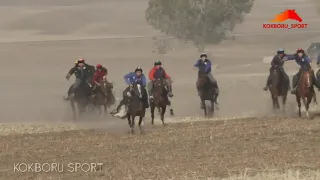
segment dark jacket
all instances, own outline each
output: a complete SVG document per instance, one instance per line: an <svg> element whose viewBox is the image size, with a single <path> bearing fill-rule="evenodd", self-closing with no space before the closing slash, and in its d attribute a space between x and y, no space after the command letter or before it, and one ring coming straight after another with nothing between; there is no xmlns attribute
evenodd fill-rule
<svg viewBox="0 0 320 180"><path fill-rule="evenodd" d="M201 59L199 59L194 66L195 67L197 67L199 71L199 73L210 73L211 71L211 65L212 65L210 60L209 59L205 59L203 62Z"/></svg>
<svg viewBox="0 0 320 180"><path fill-rule="evenodd" d="M81 68L78 66L77 65L70 69L68 73L68 76L70 76L74 74L76 78L76 79L80 79L85 80L94 78L93 77L93 75L95 71L95 67L87 64L83 64L85 65Z"/></svg>

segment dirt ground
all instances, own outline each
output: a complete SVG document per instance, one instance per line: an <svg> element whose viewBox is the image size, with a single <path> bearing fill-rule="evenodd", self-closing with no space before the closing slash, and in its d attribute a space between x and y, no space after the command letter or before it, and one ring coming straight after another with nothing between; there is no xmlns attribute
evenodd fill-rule
<svg viewBox="0 0 320 180"><path fill-rule="evenodd" d="M3 84L1 88L0 127L1 141L0 146L1 176L10 179L82 179L157 179L191 177L226 177L243 171L247 168L251 168L255 171L265 169L319 169L319 164L316 160L319 156L319 119L309 120L296 120L296 104L294 98L289 94L286 115L295 118L271 118L251 120L221 121L230 118L273 116L269 92L262 91L268 72L269 64L262 63L263 56L272 56L279 47L284 48L289 52L293 52L300 47L307 48L311 42L319 40L320 24L311 0L298 0L287 6L287 1L271 0L267 4L262 0L257 0L251 12L246 18L245 22L235 29L236 39L207 47L206 51L214 65L213 73L220 86L220 110L215 114L217 122L203 122L170 125L163 130L159 126L144 136L126 136L127 122L109 117L87 116L83 122L72 122L69 104L62 100L73 80L66 81L64 77L77 58L82 57L90 64L102 63L109 69L108 80L114 83L117 99L121 98L121 92L126 87L122 77L140 65L147 73L155 60L161 60L167 72L172 76L174 96L172 102L176 117L166 117L166 122L194 121L203 115L195 87L196 73L191 69L200 53L190 44L186 44L172 38L167 40L170 50L164 55L153 53L155 46L154 36L164 36L146 24L144 12L148 4L148 0L70 0L66 1L36 0L1 0L0 5L0 50L2 67L0 79ZM78 162L97 161L104 163L104 172L84 174L79 173L17 173L12 171L12 164L20 162L72 163ZM291 30L263 30L261 26L277 13L288 7L297 9L303 17L303 22L309 24L309 29ZM80 128L98 129L94 131L78 131L32 135L8 135L13 132L28 133L79 129ZM286 63L286 72L291 76L296 73L298 68L295 63ZM149 122L149 114L147 114L147 125Z"/></svg>
<svg viewBox="0 0 320 180"><path fill-rule="evenodd" d="M277 170L281 172L286 169L299 169L303 171L320 169L319 159L320 155L320 125L319 120L300 120L288 118L262 118L260 119L249 119L171 124L164 128L160 126L153 128L149 128L146 135L134 135L130 136L124 133L112 134L96 131L75 131L59 133L51 133L31 135L13 135L1 138L0 152L1 156L1 179L90 179L168 179L172 178L179 179L194 179L198 178L203 179L212 177L221 178L241 173L247 169L249 175L266 170ZM51 171L47 173L43 172L19 172L24 170L22 166L14 171L13 167L15 163L57 163L61 165L61 172ZM67 164L76 163L103 163L102 170L94 172L86 172L88 167L79 168L78 173Z"/></svg>

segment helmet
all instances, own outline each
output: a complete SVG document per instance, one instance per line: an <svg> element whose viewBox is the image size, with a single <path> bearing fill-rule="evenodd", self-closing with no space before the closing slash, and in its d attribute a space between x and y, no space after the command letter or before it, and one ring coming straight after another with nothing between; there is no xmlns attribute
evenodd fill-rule
<svg viewBox="0 0 320 180"><path fill-rule="evenodd" d="M161 61L157 60L156 62L155 60L154 66L161 65L162 65Z"/></svg>
<svg viewBox="0 0 320 180"><path fill-rule="evenodd" d="M202 53L200 56L200 58L205 57L207 58L207 54L206 53Z"/></svg>
<svg viewBox="0 0 320 180"><path fill-rule="evenodd" d="M102 68L102 65L101 64L97 64L96 67L97 69Z"/></svg>
<svg viewBox="0 0 320 180"><path fill-rule="evenodd" d="M305 53L305 52L302 48L298 48L297 51L297 53Z"/></svg>
<svg viewBox="0 0 320 180"><path fill-rule="evenodd" d="M76 61L79 63L84 63L86 61L82 58L81 58Z"/></svg>
<svg viewBox="0 0 320 180"><path fill-rule="evenodd" d="M142 74L143 71L141 67L137 67L135 70L135 72L136 72L140 71Z"/></svg>
<svg viewBox="0 0 320 180"><path fill-rule="evenodd" d="M277 54L283 54L285 52L284 49L280 48L277 50Z"/></svg>

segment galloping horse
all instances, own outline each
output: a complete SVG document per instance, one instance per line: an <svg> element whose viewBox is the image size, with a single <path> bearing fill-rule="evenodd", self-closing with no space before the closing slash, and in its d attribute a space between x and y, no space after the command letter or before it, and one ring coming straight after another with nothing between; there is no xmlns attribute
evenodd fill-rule
<svg viewBox="0 0 320 180"><path fill-rule="evenodd" d="M113 105L114 101L113 103L110 97L109 99L108 97L112 96L113 84L108 82L107 81L105 78L99 83L101 84L100 86L96 86L94 96L92 100L93 105L98 109L99 113L100 116L101 112L101 106L105 107L104 108L104 112L106 116L107 114L107 110L108 106ZM111 102L109 102L110 100Z"/></svg>
<svg viewBox="0 0 320 180"><path fill-rule="evenodd" d="M156 79L153 83L153 95L154 99L150 102L151 116L151 123L153 126L154 122L154 113L156 106L160 114L161 120L163 125L165 125L164 120L164 115L166 111L166 107L171 104L168 98L168 92L169 92L163 79ZM173 111L171 108L171 113L169 114L173 115Z"/></svg>
<svg viewBox="0 0 320 180"><path fill-rule="evenodd" d="M284 71L282 74L283 77L281 77L281 73L279 67L278 67L271 69L271 84L269 88L271 95L273 105L273 109L276 110L280 109L280 107L278 99L279 96L282 96L282 99L283 111L285 111L285 107L287 99L287 95L290 87L290 82L288 78L289 77L284 77L285 75Z"/></svg>
<svg viewBox="0 0 320 180"><path fill-rule="evenodd" d="M198 77L197 86L197 87L201 101L202 106L204 110L204 113L206 117L212 117L214 113L214 104L217 103L218 92L216 92L217 87L215 87L213 83L211 83L206 73L199 73ZM211 105L206 105L206 101L210 101Z"/></svg>
<svg viewBox="0 0 320 180"><path fill-rule="evenodd" d="M87 82L82 82L76 90L75 89L74 95L73 97L69 99L73 114L73 119L76 120L76 114L75 105L77 105L78 109L79 116L82 116L82 112L83 114L86 110L87 106L90 102L90 95L92 91L92 89ZM71 93L71 86L68 93L69 97Z"/></svg>
<svg viewBox="0 0 320 180"><path fill-rule="evenodd" d="M299 110L298 111L299 117L302 117L301 112L301 100L302 98L306 111L306 115L309 119L309 106L314 96L313 81L313 75L314 71L310 68L306 69L302 69L301 72L302 70L300 77L295 95L296 95L296 102L297 100Z"/></svg>
<svg viewBox="0 0 320 180"><path fill-rule="evenodd" d="M146 109L143 100L143 96L144 96L141 85L139 84L134 84L129 90L127 94L129 99L127 115L128 123L131 129L131 134L134 134L135 117L138 116L139 116L139 126L141 134L144 134L144 130L143 128L144 124L144 120L143 119L145 116Z"/></svg>

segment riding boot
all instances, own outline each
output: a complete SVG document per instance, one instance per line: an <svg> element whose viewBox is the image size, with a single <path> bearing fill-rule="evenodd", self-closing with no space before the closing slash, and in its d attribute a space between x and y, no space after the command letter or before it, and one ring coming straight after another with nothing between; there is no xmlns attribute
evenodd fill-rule
<svg viewBox="0 0 320 180"><path fill-rule="evenodd" d="M262 89L265 91L267 91L269 87L269 86L271 83L271 74L269 74L266 84L266 86Z"/></svg>
<svg viewBox="0 0 320 180"><path fill-rule="evenodd" d="M292 87L291 94L295 94L296 93L296 89L298 82L298 77L299 79L298 75L299 77L298 73L297 75L294 75L292 81Z"/></svg>

